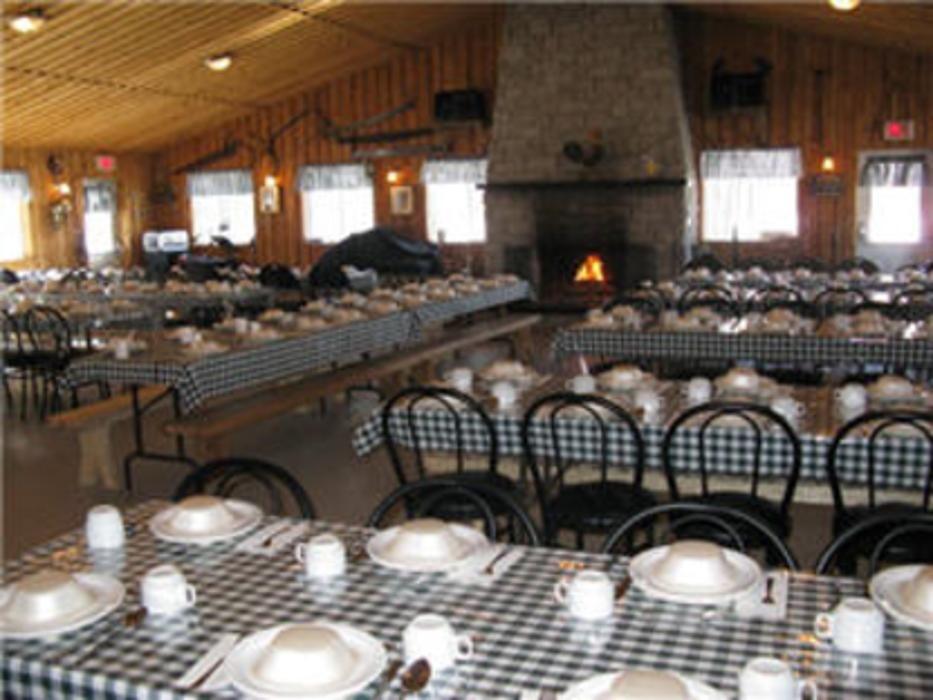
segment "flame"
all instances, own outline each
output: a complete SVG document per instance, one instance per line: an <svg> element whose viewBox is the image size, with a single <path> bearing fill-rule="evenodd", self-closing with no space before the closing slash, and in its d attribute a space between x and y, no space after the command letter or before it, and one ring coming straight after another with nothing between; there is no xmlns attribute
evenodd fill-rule
<svg viewBox="0 0 933 700"><path fill-rule="evenodd" d="M574 277L574 282L606 282L606 277L604 271L604 263L598 254L589 254L578 268Z"/></svg>

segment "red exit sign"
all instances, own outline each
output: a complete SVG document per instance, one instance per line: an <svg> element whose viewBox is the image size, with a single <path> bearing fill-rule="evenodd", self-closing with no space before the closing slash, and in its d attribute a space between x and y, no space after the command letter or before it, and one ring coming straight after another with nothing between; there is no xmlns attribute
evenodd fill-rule
<svg viewBox="0 0 933 700"><path fill-rule="evenodd" d="M95 158L95 164L98 171L108 173L113 172L116 168L116 158L111 155L97 155Z"/></svg>
<svg viewBox="0 0 933 700"><path fill-rule="evenodd" d="M913 140L914 136L914 122L911 120L891 120L884 123L883 135L884 141L892 141L896 142Z"/></svg>

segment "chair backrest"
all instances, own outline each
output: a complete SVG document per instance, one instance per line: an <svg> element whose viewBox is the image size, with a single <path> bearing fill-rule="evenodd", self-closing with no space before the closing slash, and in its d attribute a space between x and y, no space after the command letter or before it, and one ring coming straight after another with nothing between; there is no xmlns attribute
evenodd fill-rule
<svg viewBox="0 0 933 700"><path fill-rule="evenodd" d="M739 304L729 289L714 284L704 284L690 287L683 292L677 302L677 310L680 314L693 308L706 306L711 308L721 315L736 316L739 312Z"/></svg>
<svg viewBox="0 0 933 700"><path fill-rule="evenodd" d="M824 272L828 269L826 263L820 259L808 257L796 259L789 267L789 269L805 269L814 272Z"/></svg>
<svg viewBox="0 0 933 700"><path fill-rule="evenodd" d="M67 319L59 310L49 306L39 305L30 308L24 315L23 321L31 347L35 350L45 353L50 353L63 358L68 356L71 351L71 330Z"/></svg>
<svg viewBox="0 0 933 700"><path fill-rule="evenodd" d="M23 343L21 323L22 318L5 310L2 310L2 328L0 328L0 334L2 334L3 350L6 356L23 353Z"/></svg>
<svg viewBox="0 0 933 700"><path fill-rule="evenodd" d="M251 496L255 491L266 498L262 505L267 513L282 515L287 515L285 506L287 501L283 496L289 497L302 518L313 519L316 511L310 498L298 481L282 467L259 459L233 457L208 462L186 476L176 489L173 499L177 501L194 494L209 493L226 498L236 496L238 491L246 491Z"/></svg>
<svg viewBox="0 0 933 700"><path fill-rule="evenodd" d="M811 302L819 318L824 318L833 314L849 312L860 305L869 304L869 299L865 292L859 289L848 287L828 287L818 293Z"/></svg>
<svg viewBox="0 0 933 700"><path fill-rule="evenodd" d="M666 298L658 289L646 288L625 293L618 296L604 306L604 311L610 311L617 306L630 306L656 320L666 308Z"/></svg>
<svg viewBox="0 0 933 700"><path fill-rule="evenodd" d="M902 290L895 295L885 310L886 315L903 320L916 321L925 320L933 310L933 287L927 286L911 286Z"/></svg>
<svg viewBox="0 0 933 700"><path fill-rule="evenodd" d="M702 253L693 257L681 267L681 272L704 268L714 272L718 272L724 269L725 265L714 255L710 253Z"/></svg>
<svg viewBox="0 0 933 700"><path fill-rule="evenodd" d="M710 495L708 467L716 448L717 438L729 441L728 449L735 449L734 440L740 437L744 448L741 452L743 462L751 465L749 480L751 496L757 497L762 467L762 457L767 454L773 461L789 451L788 463L783 471L785 487L780 506L783 517L787 516L794 494L801 466L802 455L799 437L785 418L766 406L743 401L713 401L688 408L673 420L664 435L661 451L661 458L672 499L677 500L680 496L676 478L677 469L675 450L689 450L691 463L697 466L700 477L702 495ZM772 449L765 441L778 439L787 444L785 448ZM716 434L721 429L729 434Z"/></svg>
<svg viewBox="0 0 933 700"><path fill-rule="evenodd" d="M756 291L751 298L752 305L761 311L765 312L777 308L787 308L796 311L801 311L805 303L803 298L799 291L791 287L780 285L772 285Z"/></svg>
<svg viewBox="0 0 933 700"><path fill-rule="evenodd" d="M724 543L741 552L745 552L747 543L741 538L740 531L746 531L756 536L757 544L763 543L770 562L779 562L791 570L797 570L799 566L796 558L788 547L771 528L760 520L742 511L718 505L687 502L675 502L652 507L637 513L610 533L602 547L602 553L620 553L632 556L646 546L636 547L628 551L619 552L620 544L632 546L638 534L648 534L645 540L647 546L677 538L679 532L686 533L689 538L704 536L717 543ZM663 528L666 519L666 537L657 537L659 527Z"/></svg>
<svg viewBox="0 0 933 700"><path fill-rule="evenodd" d="M400 484L426 478L425 455L429 452L452 452L455 456L457 474L467 470L466 456L480 454L477 445L484 449L486 468L496 474L498 466L498 438L492 419L475 398L451 388L427 386L414 386L403 389L388 400L383 407L381 417L382 436ZM405 457L406 452L411 454L413 474L409 475ZM425 416L426 411L431 413L430 419ZM438 439L443 441L443 445L436 444Z"/></svg>
<svg viewBox="0 0 933 700"><path fill-rule="evenodd" d="M401 485L381 501L368 519L368 527L383 528L389 520L395 521L413 518L430 517L440 513L448 514L452 512L462 513L463 522L472 524L477 521L482 522L484 531L491 541L497 541L504 536L509 542L534 546L541 545L540 531L529 514L510 493L484 482L465 482L443 476L435 476ZM450 508L451 504L459 507Z"/></svg>
<svg viewBox="0 0 933 700"><path fill-rule="evenodd" d="M546 508L547 494L544 472L549 465L555 467L560 484L566 471L579 464L598 464L600 483L608 481L612 455L621 453L621 441L630 437L633 457L624 464L632 469L632 484L640 488L643 478L645 455L644 440L637 421L621 406L599 395L584 395L567 392L560 392L541 397L528 407L522 421L521 436L526 463L530 469L542 508ZM579 436L566 431L566 421L571 418L586 421L592 428L593 436L587 439L587 446L591 459L575 459L566 449L569 444L579 444Z"/></svg>
<svg viewBox="0 0 933 700"><path fill-rule="evenodd" d="M835 271L849 271L857 269L867 274L876 274L879 270L878 265L872 261L862 257L854 257L842 261L835 266Z"/></svg>
<svg viewBox="0 0 933 700"><path fill-rule="evenodd" d="M824 575L840 572L850 575L855 572L840 567L840 562L863 549L864 542L875 543L868 558L868 577L872 576L884 563L918 563L933 564L933 514L918 512L914 513L880 513L857 523L836 537L822 551L814 564L814 570L817 574ZM895 548L899 549L894 557L889 557Z"/></svg>
<svg viewBox="0 0 933 700"><path fill-rule="evenodd" d="M877 456L883 451L887 463L909 455L926 457L922 479L923 487L921 507L929 511L933 468L933 412L924 410L902 409L870 411L852 419L838 429L828 449L826 468L836 512L846 511L841 483L840 466L844 461L857 464L859 474L864 474L869 508L876 508ZM926 443L926 450L908 449L891 449L888 439L921 441ZM906 476L905 464L901 464L896 468L901 478ZM863 457L853 457L852 449L860 449Z"/></svg>

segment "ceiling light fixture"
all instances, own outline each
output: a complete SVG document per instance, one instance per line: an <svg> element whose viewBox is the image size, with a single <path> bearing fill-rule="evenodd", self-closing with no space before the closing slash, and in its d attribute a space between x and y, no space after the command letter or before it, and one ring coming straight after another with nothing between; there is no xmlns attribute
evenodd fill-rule
<svg viewBox="0 0 933 700"><path fill-rule="evenodd" d="M829 5L834 9L843 12L848 12L856 9L861 4L861 0L828 0Z"/></svg>
<svg viewBox="0 0 933 700"><path fill-rule="evenodd" d="M233 57L229 52L208 57L204 61L205 66L211 70L219 72L227 70L232 65Z"/></svg>
<svg viewBox="0 0 933 700"><path fill-rule="evenodd" d="M41 7L32 9L20 12L10 17L8 21L8 26L15 32L19 34L26 34L36 32L44 25L47 19Z"/></svg>

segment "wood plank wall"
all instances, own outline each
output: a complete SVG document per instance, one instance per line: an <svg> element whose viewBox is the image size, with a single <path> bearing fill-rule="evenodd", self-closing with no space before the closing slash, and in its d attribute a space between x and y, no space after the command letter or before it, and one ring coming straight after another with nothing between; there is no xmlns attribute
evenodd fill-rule
<svg viewBox="0 0 933 700"><path fill-rule="evenodd" d="M116 154L117 169L112 174L102 174L95 168L94 153L76 151L8 148L4 147L0 164L3 169L26 170L29 176L31 191L28 226L27 259L3 265L17 269L47 267L66 267L81 264L84 260L83 235L83 197L82 180L86 178L112 179L116 181L118 204L116 229L120 250L116 262L127 266L138 258L139 234L144 230L151 218L149 199L151 157L144 154ZM47 167L47 161L53 154L63 167L62 181L70 185L73 208L67 221L58 226L53 225L50 213L50 203L56 195L53 179Z"/></svg>
<svg viewBox="0 0 933 700"><path fill-rule="evenodd" d="M781 146L800 146L804 157L806 177L818 172L824 155L831 155L846 182L845 194L838 199L813 197L802 184L800 192L800 241L742 246L742 256L809 256L838 261L855 253L855 183L857 179L857 159L859 150L894 148L933 148L933 53L915 54L891 48L861 45L829 37L792 32L773 27L713 17L693 11L682 10L677 13L685 98L696 157L705 149ZM763 109L717 114L709 109L709 83L714 63L722 57L730 70L741 71L754 68L754 59L761 56L772 64L769 105ZM909 144L887 144L880 138L884 119L914 119L917 137ZM927 192L924 245L912 252L914 258L925 259L933 255L933 202ZM718 248L727 260L731 258L731 245Z"/></svg>
<svg viewBox="0 0 933 700"><path fill-rule="evenodd" d="M227 139L247 140L268 133L308 107L315 108L336 124L348 123L382 113L414 97L417 107L381 123L368 131L383 132L418 128L432 124L433 96L436 91L470 88L485 91L491 114L501 16L490 22L464 28L440 39L426 50L404 51L371 67L324 84L156 153L154 172L157 187L168 182L175 199L155 208L155 224L160 227L191 227L185 175L173 175L174 171L222 147ZM353 148L325 138L319 122L312 114L283 135L277 144L278 166L275 173L282 189L280 213L272 215L257 214L257 239L253 248L242 251L243 258L259 264L274 261L303 266L311 263L324 251L303 241L301 201L295 185L296 172L301 165L349 162ZM418 239L426 236L424 188L418 185L422 156L374 159L375 217L377 224L390 226ZM402 144L449 143L453 156L484 155L489 137L489 129L483 126L454 130L438 135L410 140ZM391 169L401 173L399 183L414 186L414 215L401 217L391 215L386 175ZM252 168L257 189L268 173L259 152L243 147L235 156L208 167L213 168Z"/></svg>

